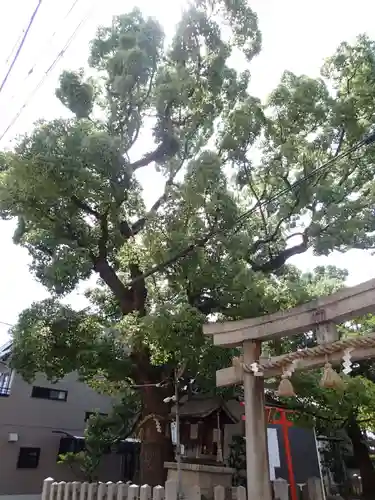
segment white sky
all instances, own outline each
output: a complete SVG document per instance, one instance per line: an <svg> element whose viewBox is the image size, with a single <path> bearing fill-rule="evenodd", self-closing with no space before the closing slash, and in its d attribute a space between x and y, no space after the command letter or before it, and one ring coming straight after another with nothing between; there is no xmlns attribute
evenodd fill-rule
<svg viewBox="0 0 375 500"><path fill-rule="evenodd" d="M54 95L57 79L62 69L84 66L87 58L88 41L93 37L97 24L110 24L112 15L126 12L136 5L146 13L157 18L164 26L167 34L171 34L181 12L182 6L187 4L182 0L165 0L161 2L149 0L127 1L121 0L80 0L69 16L63 21L74 1L43 0L35 22L12 74L0 95L0 136L24 104L28 104L1 143L0 147L9 146L16 135L30 128L34 120L41 118L53 118L64 114L64 109ZM258 14L263 37L263 51L250 66L252 76L251 91L262 98L276 85L284 69L316 77L324 58L332 54L341 40L353 41L358 34L366 33L375 40L375 3L370 0L358 0L354 3L335 0L316 0L312 2L297 0L250 0L252 7ZM28 253L12 243L14 221L0 221L0 260L2 267L0 286L0 322L15 324L19 313L33 301L43 299L47 294L28 272ZM13 0L0 8L0 80L6 74L8 56L36 6L38 0ZM345 254L334 253L327 258L316 258L309 252L295 258L291 261L305 271L319 265L332 264L349 269L350 274L349 283L354 284L375 277L375 257L364 251L351 251ZM90 16L68 49L38 91L32 93L87 11ZM151 203L158 195L163 186L159 177L154 171L147 169L141 175L146 198ZM0 324L0 344L7 339L8 326ZM77 306L83 302L82 296L77 292L68 301ZM34 72L27 76L32 67Z"/></svg>

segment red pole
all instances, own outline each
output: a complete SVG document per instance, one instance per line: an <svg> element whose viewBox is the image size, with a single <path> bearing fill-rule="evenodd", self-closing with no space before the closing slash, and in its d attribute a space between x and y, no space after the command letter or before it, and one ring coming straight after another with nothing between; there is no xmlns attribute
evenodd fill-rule
<svg viewBox="0 0 375 500"><path fill-rule="evenodd" d="M287 464L288 478L290 486L290 496L291 500L298 500L297 491L293 467L291 448L290 444L289 435L289 427L293 427L293 423L287 419L287 410L280 408L274 408L280 416L279 418L268 418L268 423L272 425L280 425L282 430L283 439L286 459ZM274 407L266 407L265 410L271 412ZM245 416L243 415L241 420L245 420ZM245 403L240 403L243 405Z"/></svg>
<svg viewBox="0 0 375 500"><path fill-rule="evenodd" d="M288 472L288 476L290 485L290 492L291 500L298 500L297 493L296 484L294 474L292 459L291 449L290 445L288 429L292 424L288 421L285 410L279 409L280 413L280 421L282 430L285 452Z"/></svg>

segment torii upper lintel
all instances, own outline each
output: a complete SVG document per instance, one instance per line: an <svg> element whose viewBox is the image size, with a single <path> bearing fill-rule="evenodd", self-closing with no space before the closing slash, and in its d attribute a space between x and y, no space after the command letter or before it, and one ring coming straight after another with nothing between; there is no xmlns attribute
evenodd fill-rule
<svg viewBox="0 0 375 500"><path fill-rule="evenodd" d="M211 323L204 325L203 332L207 335L214 335L214 344L228 347L241 345L244 341L251 340L265 341L276 337L287 336L306 332L324 323L342 323L357 316L375 312L375 278L353 287L345 288L329 296L318 299L291 309L259 317L235 321Z"/></svg>

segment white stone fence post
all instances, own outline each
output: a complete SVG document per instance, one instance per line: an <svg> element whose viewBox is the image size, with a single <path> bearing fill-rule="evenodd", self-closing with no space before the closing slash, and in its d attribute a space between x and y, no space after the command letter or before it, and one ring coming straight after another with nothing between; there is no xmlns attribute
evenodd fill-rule
<svg viewBox="0 0 375 500"><path fill-rule="evenodd" d="M165 486L157 486L152 488L148 485L144 485L140 486L135 484L119 482L115 483L111 482L104 483L72 482L56 482L53 478L48 478L44 481L41 500L179 500L177 497L177 482L173 480L166 481ZM213 493L213 500L247 500L247 495L246 488L241 487L226 488L222 486L215 486ZM307 493L306 499L311 500L324 500L320 479L316 478L312 478L307 481L306 485L302 487ZM283 479L276 479L273 483L273 495L275 500L289 500L289 487L288 482ZM192 486L183 493L183 500L201 500L202 496L201 490L199 486Z"/></svg>

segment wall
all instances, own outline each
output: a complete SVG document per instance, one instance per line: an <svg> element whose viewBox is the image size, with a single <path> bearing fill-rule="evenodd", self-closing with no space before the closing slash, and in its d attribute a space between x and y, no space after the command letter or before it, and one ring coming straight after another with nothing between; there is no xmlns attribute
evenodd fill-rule
<svg viewBox="0 0 375 500"><path fill-rule="evenodd" d="M87 386L77 380L77 376L73 372L56 384L52 384L43 377L38 376L33 385L68 391L68 397L66 402L31 398L32 385L24 382L18 373L14 376L9 397L0 397L0 426L23 428L40 427L55 429L65 429L72 433L83 430L85 426L85 412L97 409L105 413L110 412L113 402L112 398L98 394Z"/></svg>
<svg viewBox="0 0 375 500"><path fill-rule="evenodd" d="M236 400L231 400L227 402L227 406L233 416L237 418L238 423L226 425L225 429L224 436L223 450L224 460L227 460L230 454L230 445L234 436L242 435L243 437L245 434L245 424L241 419L244 414L244 407Z"/></svg>
<svg viewBox="0 0 375 500"><path fill-rule="evenodd" d="M68 467L57 464L57 457L62 434L57 434L52 431L65 431L74 436L82 436L85 426L85 412L97 410L104 413L110 413L113 401L110 397L99 395L84 384L78 382L75 374L71 374L56 384L51 384L43 377L38 377L33 384L54 389L68 390L67 402L31 398L32 386L23 381L21 377L16 374L13 380L9 397L0 397L0 495L9 494L39 494L45 477L53 477L57 480L73 481L78 478ZM39 465L37 469L17 469L17 462L19 451L21 446L41 447ZM117 481L121 476L121 457L117 455L109 455L104 457L100 475L105 481L112 480ZM18 433L18 442L12 443L8 442L9 433Z"/></svg>

